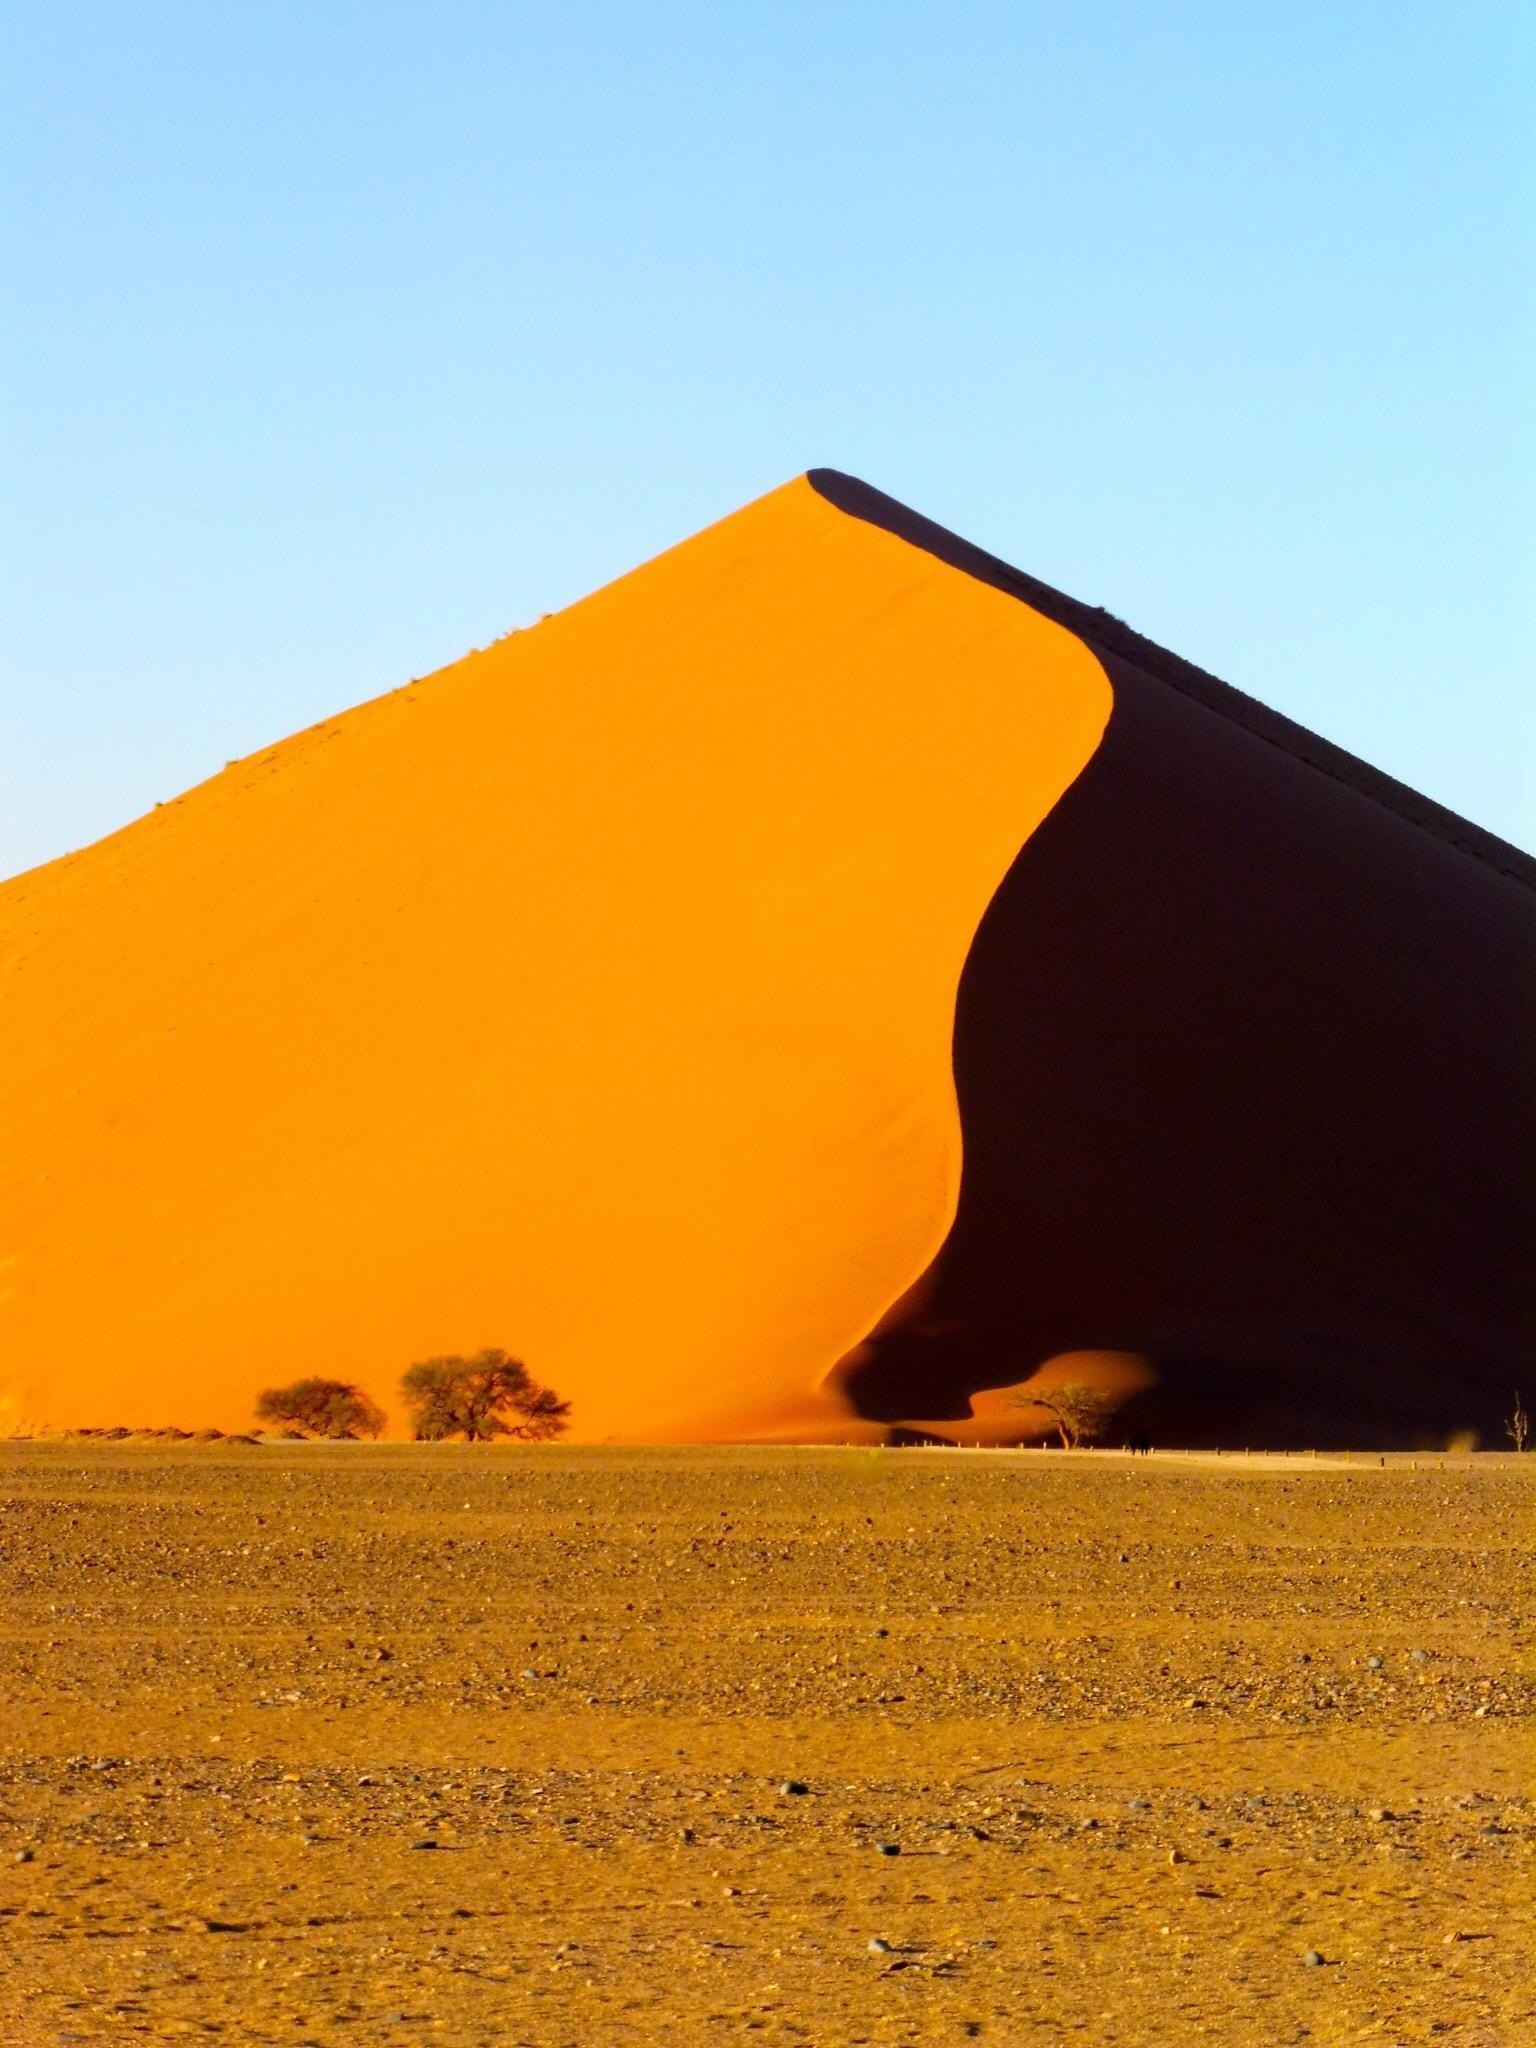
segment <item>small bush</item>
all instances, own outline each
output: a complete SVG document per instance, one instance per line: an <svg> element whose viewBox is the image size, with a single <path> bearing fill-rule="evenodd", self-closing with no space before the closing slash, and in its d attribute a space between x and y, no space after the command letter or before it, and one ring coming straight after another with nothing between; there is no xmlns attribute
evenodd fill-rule
<svg viewBox="0 0 1536 2048"><path fill-rule="evenodd" d="M258 1396L254 1411L259 1421L271 1425L287 1425L286 1434L335 1440L363 1436L376 1438L385 1426L385 1414L359 1386L335 1380L312 1376L279 1388L267 1389Z"/></svg>

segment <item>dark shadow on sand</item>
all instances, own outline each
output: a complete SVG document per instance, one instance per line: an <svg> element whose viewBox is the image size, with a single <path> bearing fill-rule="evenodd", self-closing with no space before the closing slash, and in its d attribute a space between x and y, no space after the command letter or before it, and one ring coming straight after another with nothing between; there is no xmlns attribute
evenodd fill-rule
<svg viewBox="0 0 1536 2048"><path fill-rule="evenodd" d="M875 1336L847 1386L861 1414L894 1422L966 1417L973 1392L1018 1381L1055 1353L1102 1348L1147 1354L1160 1377L1116 1425L1216 1446L1413 1445L1471 1428L1494 1444L1536 1349L1536 1104L1529 1050L1536 1041L1536 867L1524 856L1093 612L1009 570L854 482L813 471L812 482L834 501L1024 598L1086 639L1107 669L1116 702L1100 751L1018 855L978 930L959 990L954 1057L965 1153L958 1216L914 1317Z"/></svg>

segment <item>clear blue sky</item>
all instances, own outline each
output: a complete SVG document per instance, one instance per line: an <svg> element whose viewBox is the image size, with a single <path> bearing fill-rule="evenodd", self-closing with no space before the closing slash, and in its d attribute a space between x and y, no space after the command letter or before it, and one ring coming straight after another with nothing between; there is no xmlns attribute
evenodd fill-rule
<svg viewBox="0 0 1536 2048"><path fill-rule="evenodd" d="M558 607L809 465L848 468L1016 563L1129 622L1501 834L1531 844L1536 453L1532 102L1536 15L1528 0L931 4L520 4L512 0L7 0L0 29L3 310L0 334L0 873L89 841L245 752Z"/></svg>

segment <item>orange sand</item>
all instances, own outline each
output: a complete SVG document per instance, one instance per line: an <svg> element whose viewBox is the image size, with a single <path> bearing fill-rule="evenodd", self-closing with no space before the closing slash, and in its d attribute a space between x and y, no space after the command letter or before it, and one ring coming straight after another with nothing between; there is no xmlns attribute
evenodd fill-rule
<svg viewBox="0 0 1536 2048"><path fill-rule="evenodd" d="M255 1390L309 1371L357 1378L388 1402L403 1366L426 1354L502 1344L572 1399L578 1440L859 1433L826 1375L930 1264L954 1213L961 1161L950 1057L957 980L982 913L1021 844L1091 757L1111 709L1108 681L1085 645L1020 602L830 505L801 479L540 626L248 759L97 846L0 888L0 1425L248 1425Z"/></svg>

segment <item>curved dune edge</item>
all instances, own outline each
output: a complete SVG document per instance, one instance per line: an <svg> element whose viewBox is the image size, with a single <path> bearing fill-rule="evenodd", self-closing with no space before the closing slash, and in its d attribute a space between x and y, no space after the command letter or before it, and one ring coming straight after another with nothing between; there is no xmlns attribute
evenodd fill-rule
<svg viewBox="0 0 1536 2048"><path fill-rule="evenodd" d="M0 1215L0 1426L247 1426L256 1389L314 1370L362 1380L386 1404L411 1358L499 1342L572 1399L575 1440L882 1435L821 1383L931 1264L956 1210L960 1139L950 1061L957 984L977 925L1020 847L1094 755L1110 712L1106 673L1083 642L1022 603L829 503L801 478L533 629L252 757L104 842L0 889L0 1128L7 1130Z"/></svg>
<svg viewBox="0 0 1536 2048"><path fill-rule="evenodd" d="M1250 1447L1497 1445L1536 1343L1536 1089L1536 862L1099 612L1042 585L855 480L818 470L810 480L844 510L925 549L1077 633L1107 669L1115 708L1090 764L1035 832L992 898L970 948L957 1000L953 1057L966 1163L956 1217L939 1258L910 1299L838 1368L840 1390L865 1417L962 1440L990 1439L1014 1385L1064 1370L1104 1386L1117 1362L1145 1362L1120 1426L1164 1441Z"/></svg>

